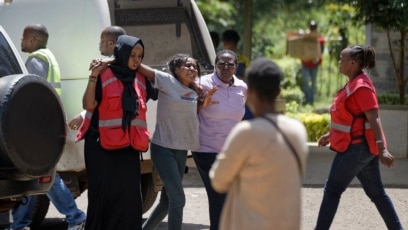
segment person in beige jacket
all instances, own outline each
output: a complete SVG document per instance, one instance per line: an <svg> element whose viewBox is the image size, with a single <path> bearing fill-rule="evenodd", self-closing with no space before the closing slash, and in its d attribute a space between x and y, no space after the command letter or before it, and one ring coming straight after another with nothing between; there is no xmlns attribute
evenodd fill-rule
<svg viewBox="0 0 408 230"><path fill-rule="evenodd" d="M220 229L247 229L268 230L272 229L287 230L300 229L301 215L301 187L305 169L306 159L308 154L306 129L301 122L276 112L275 107L275 100L280 92L280 83L283 75L277 64L266 58L258 58L251 65L246 74L246 78L248 86L247 97L248 104L255 117L251 120L242 121L235 126L228 137L210 172L211 181L214 189L219 192L227 192L227 199L224 205L221 218Z"/></svg>

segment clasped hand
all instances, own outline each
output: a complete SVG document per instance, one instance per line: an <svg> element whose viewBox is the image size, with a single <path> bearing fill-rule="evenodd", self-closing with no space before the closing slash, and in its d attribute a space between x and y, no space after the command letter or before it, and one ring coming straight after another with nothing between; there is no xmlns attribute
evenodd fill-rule
<svg viewBox="0 0 408 230"><path fill-rule="evenodd" d="M112 63L113 59L109 58L105 58L107 59L93 59L90 64L89 69L91 72L92 70L92 75L96 76L99 75L102 71L106 69L109 64Z"/></svg>

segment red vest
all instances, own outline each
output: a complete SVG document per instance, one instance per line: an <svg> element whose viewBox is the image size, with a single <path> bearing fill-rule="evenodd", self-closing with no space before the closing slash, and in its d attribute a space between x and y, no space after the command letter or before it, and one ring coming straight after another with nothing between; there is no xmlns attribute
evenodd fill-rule
<svg viewBox="0 0 408 230"><path fill-rule="evenodd" d="M122 82L113 75L112 71L109 68L101 74L102 92L102 99L98 107L99 115L98 127L99 129L99 137L101 145L104 149L111 150L125 148L130 146L139 151L147 151L149 143L149 133L147 129L146 116L147 107L146 102L147 95L146 90L146 82L145 77L137 73L134 82L134 87L139 99L139 115L134 118L131 122L130 128L126 128L125 132L122 128L122 120L123 112L121 102L122 104L122 98L123 86ZM90 125L93 111L87 111L85 117L84 121L81 126L77 135L76 141L82 140Z"/></svg>
<svg viewBox="0 0 408 230"><path fill-rule="evenodd" d="M346 102L347 98L355 92L358 88L362 87L366 87L375 92L375 88L373 84L369 78L366 74L361 74L354 79L348 82L344 88L340 90L336 96L330 109L331 118L330 137L330 148L335 151L340 153L346 151L353 140L359 137L352 137L351 132L354 119L364 119L364 130L365 130L363 138L367 141L371 153L378 156L378 151L377 146L375 142L375 137L369 123L365 118L364 114L358 115L354 115L349 112L346 107Z"/></svg>

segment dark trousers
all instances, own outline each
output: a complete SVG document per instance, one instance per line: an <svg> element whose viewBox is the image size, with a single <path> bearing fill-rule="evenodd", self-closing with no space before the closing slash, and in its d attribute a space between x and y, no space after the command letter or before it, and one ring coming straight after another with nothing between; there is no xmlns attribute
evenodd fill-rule
<svg viewBox="0 0 408 230"><path fill-rule="evenodd" d="M225 201L226 195L225 193L219 193L215 191L211 185L211 182L209 176L209 172L216 158L217 153L192 152L195 163L200 175L205 187L207 193L209 205L210 226L210 230L218 230L221 216L222 208Z"/></svg>
<svg viewBox="0 0 408 230"><path fill-rule="evenodd" d="M85 229L94 230L114 230L121 229L138 230L142 228L142 202L140 184L140 153L132 148L110 151L102 149L98 140L100 140L89 135L85 138L85 162L87 171L88 183L88 203L86 225Z"/></svg>
<svg viewBox="0 0 408 230"><path fill-rule="evenodd" d="M381 179L379 164L379 158L370 153L367 143L363 142L358 144L352 144L346 152L342 153L337 153L333 161L331 168L330 173L324 188L324 194L319 213L316 227L315 230L326 230L330 228L338 207L342 193L344 192L354 177L357 177L361 184L366 194L375 205L389 230L398 230L403 229L400 222L391 200L385 192Z"/></svg>

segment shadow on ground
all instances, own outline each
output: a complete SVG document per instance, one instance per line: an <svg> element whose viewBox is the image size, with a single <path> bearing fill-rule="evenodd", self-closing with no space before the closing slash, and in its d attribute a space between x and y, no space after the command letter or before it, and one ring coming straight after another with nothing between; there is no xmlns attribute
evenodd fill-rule
<svg viewBox="0 0 408 230"><path fill-rule="evenodd" d="M63 218L47 218L45 219L44 219L39 229L32 229L35 230L66 230L68 226L67 225Z"/></svg>
<svg viewBox="0 0 408 230"><path fill-rule="evenodd" d="M208 230L210 226L208 225L199 224L187 223L183 223L182 225L182 229L185 230ZM159 224L159 226L155 229L158 230L167 230L168 228L168 222L164 222L164 221Z"/></svg>
<svg viewBox="0 0 408 230"><path fill-rule="evenodd" d="M35 230L65 230L67 229L67 225L64 220L63 218L46 218L42 223L39 229L32 229ZM208 225L197 224L189 223L183 223L182 228L184 230L194 230L209 229ZM159 226L155 229L158 230L163 230L168 229L168 223L166 222L161 222ZM144 218L143 221L145 220Z"/></svg>

